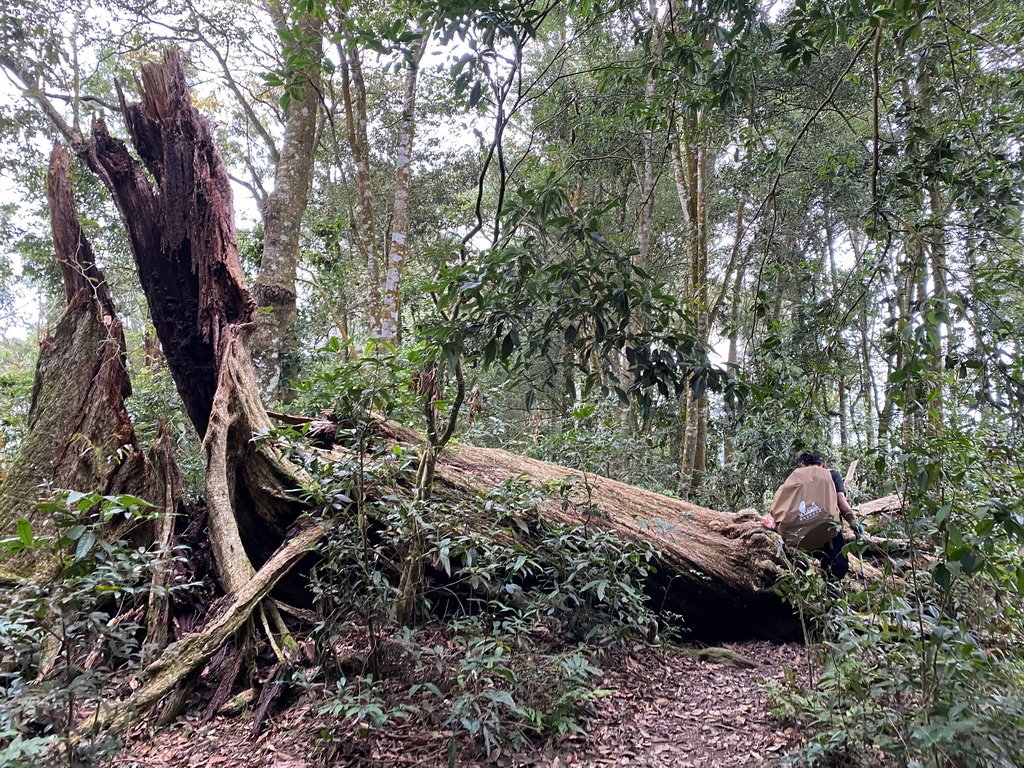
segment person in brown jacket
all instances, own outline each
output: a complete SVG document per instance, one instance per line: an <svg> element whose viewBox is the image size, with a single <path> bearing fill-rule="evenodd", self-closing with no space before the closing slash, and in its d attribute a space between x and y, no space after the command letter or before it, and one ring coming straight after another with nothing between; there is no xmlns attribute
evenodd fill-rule
<svg viewBox="0 0 1024 768"><path fill-rule="evenodd" d="M817 452L803 452L799 458L799 467L820 466L829 470L836 492L838 510L841 517L849 523L859 537L863 530L855 518L853 510L846 497L845 485L842 477L837 470L829 468L825 459ZM817 558L824 569L837 579L843 579L849 571L849 560L843 549L847 543L841 529L833 539L813 553Z"/></svg>

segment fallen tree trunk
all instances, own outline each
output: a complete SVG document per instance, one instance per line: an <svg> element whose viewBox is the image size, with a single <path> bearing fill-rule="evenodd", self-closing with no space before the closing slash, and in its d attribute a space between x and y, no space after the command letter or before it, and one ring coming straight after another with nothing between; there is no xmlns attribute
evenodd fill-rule
<svg viewBox="0 0 1024 768"><path fill-rule="evenodd" d="M893 494L875 500L864 502L857 506L855 512L858 518L868 530L877 530L892 522L896 514L903 511L906 507L906 501L902 494Z"/></svg>
<svg viewBox="0 0 1024 768"><path fill-rule="evenodd" d="M76 217L68 152L58 145L52 152L48 177L48 195L55 250L68 304L51 336L42 341L34 381L27 431L18 456L0 487L0 536L12 535L21 516L31 521L35 537L53 537L57 531L51 515L37 511L37 502L49 495L48 488L74 490L108 495L130 493L162 506L175 504L174 498L165 498L165 475L176 471L169 454L158 469L144 456L123 400L132 392L125 364L125 343L123 330L102 272L96 265L92 249ZM7 581L31 574L40 577L52 572L56 562L38 560L38 552L28 550L4 561Z"/></svg>
<svg viewBox="0 0 1024 768"><path fill-rule="evenodd" d="M719 512L603 477L496 449L459 445L445 451L437 458L435 495L453 497L476 496L518 476L540 490L568 479L575 484L575 503L563 504L563 499L548 497L541 510L545 521L555 524L589 524L611 532L628 541L656 549L655 608L681 614L687 630L703 639L763 638L774 639L800 636L796 615L772 590L782 572L777 559L778 537L765 528L756 514ZM420 441L419 434L393 422L383 422L377 430L382 437L409 445ZM481 530L487 530L488 520L479 520Z"/></svg>

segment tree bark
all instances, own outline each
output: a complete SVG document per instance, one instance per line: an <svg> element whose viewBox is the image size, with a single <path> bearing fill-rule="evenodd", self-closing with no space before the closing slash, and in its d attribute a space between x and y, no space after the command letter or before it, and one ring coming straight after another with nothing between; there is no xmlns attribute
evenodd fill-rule
<svg viewBox="0 0 1024 768"><path fill-rule="evenodd" d="M188 635L170 647L144 669L144 685L124 702L116 703L100 712L97 718L99 726L116 728L126 726L133 717L153 706L169 693L188 675L200 667L229 640L232 635L244 625L252 613L280 579L287 574L308 551L325 533L324 527L312 526L299 533L269 559L260 570L234 594L226 597L221 604L213 607L211 620L203 630ZM83 727L93 727L93 720L88 720Z"/></svg>
<svg viewBox="0 0 1024 768"><path fill-rule="evenodd" d="M429 37L424 35L407 69L395 162L395 174L391 234L387 257L387 268L384 282L383 303L378 337L391 343L397 342L400 326L401 304L401 278L406 259L411 220L410 202L409 198L412 173L412 159L416 122L415 114L419 66L426 49Z"/></svg>
<svg viewBox="0 0 1024 768"><path fill-rule="evenodd" d="M716 308L712 308L709 300L707 188L710 182L712 164L709 148L699 143L701 116L692 112L684 118L679 135L671 140L671 153L675 180L686 232L689 269L686 282L688 298L696 318L696 336L701 343L707 345ZM678 476L678 490L685 496L700 487L706 469L707 455L707 423L709 407L707 394L695 395L690 390L681 404L681 428ZM737 218L737 248L741 232L742 208Z"/></svg>
<svg viewBox="0 0 1024 768"><path fill-rule="evenodd" d="M160 505L174 501L164 498L164 483L140 447L123 400L132 392L125 364L125 339L110 292L76 216L68 151L58 144L51 155L48 179L48 194L55 251L68 304L52 335L41 342L28 419L28 431L16 460L0 486L0 536L12 535L21 516L31 520L34 536L52 536L57 532L52 518L36 509L37 501L48 496L47 487L105 494L130 493ZM38 561L34 552L25 552L3 562L8 576L51 574L55 564ZM177 471L170 465L165 466L168 473Z"/></svg>
<svg viewBox="0 0 1024 768"><path fill-rule="evenodd" d="M256 307L245 285L235 238L231 192L228 177L215 146L210 125L193 107L178 52L169 50L163 63L142 67L142 103L127 105L121 97L122 108L133 144L156 184L156 189L122 142L110 135L102 119L95 121L91 138L77 146L78 153L109 189L125 224L141 282L171 374L189 417L201 436L206 430L218 378L217 352L221 334L227 325L249 323Z"/></svg>
<svg viewBox="0 0 1024 768"><path fill-rule="evenodd" d="M339 47L341 58L340 67L348 143L355 163L357 192L356 214L353 226L357 246L367 266L370 334L379 337L383 304L383 291L381 281L376 232L376 221L374 216L369 143L367 131L368 119L366 90L359 50L353 41L348 41L345 47Z"/></svg>
<svg viewBox="0 0 1024 768"><path fill-rule="evenodd" d="M263 250L259 274L253 286L253 296L259 308L252 343L253 356L263 393L285 403L289 398L288 382L297 374L298 340L295 335L295 324L298 318L296 280L300 257L300 228L309 200L315 160L320 96L320 58L322 54L322 22L305 15L295 26L311 56L311 65L297 71L297 97L291 101L279 158L276 165L274 190L266 197L262 210L264 227Z"/></svg>

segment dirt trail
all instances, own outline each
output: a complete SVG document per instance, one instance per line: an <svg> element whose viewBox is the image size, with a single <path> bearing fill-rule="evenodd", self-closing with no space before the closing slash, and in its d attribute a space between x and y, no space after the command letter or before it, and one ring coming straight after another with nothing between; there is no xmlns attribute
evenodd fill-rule
<svg viewBox="0 0 1024 768"><path fill-rule="evenodd" d="M655 766L659 768L738 768L742 766L765 766L783 755L799 738L792 730L782 730L766 711L765 680L781 680L787 667L799 667L804 657L800 646L751 643L726 647L737 655L703 656L688 655L697 649L662 648L650 654L628 657L619 668L607 674L603 686L614 692L598 704L598 715L588 736L547 764L553 766ZM748 659L754 666L736 666Z"/></svg>
<svg viewBox="0 0 1024 768"><path fill-rule="evenodd" d="M693 646L644 648L606 660L604 680L599 685L610 693L599 700L588 734L571 738L543 753L503 755L486 764L456 756L456 766L494 765L512 767L561 768L568 766L647 766L655 768L734 768L771 765L800 741L798 733L780 727L766 712L765 680L781 680L786 668L800 669L804 651L798 646L749 643L728 645L725 654L701 651ZM250 739L249 717L217 718L202 727L189 718L150 739L139 733L112 763L113 768L237 768L317 768L321 766L448 766L445 735L413 724L400 724L361 745L346 742L332 758L324 755L317 726L307 707L295 706L273 717L272 724L256 740Z"/></svg>

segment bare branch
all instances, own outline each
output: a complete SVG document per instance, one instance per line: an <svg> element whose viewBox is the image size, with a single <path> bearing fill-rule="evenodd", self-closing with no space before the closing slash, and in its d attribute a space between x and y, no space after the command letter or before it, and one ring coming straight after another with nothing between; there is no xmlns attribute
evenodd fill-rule
<svg viewBox="0 0 1024 768"><path fill-rule="evenodd" d="M25 98L36 102L46 116L67 142L74 143L80 142L82 138L81 133L68 123L43 90L38 83L34 83L30 75L21 68L16 61L6 55L0 54L0 66L7 71L12 82L22 93Z"/></svg>

